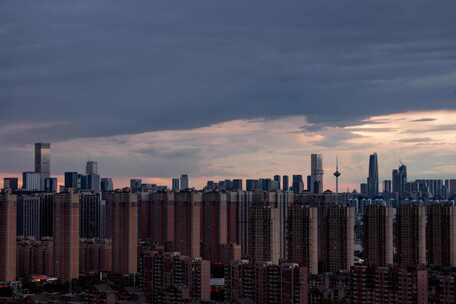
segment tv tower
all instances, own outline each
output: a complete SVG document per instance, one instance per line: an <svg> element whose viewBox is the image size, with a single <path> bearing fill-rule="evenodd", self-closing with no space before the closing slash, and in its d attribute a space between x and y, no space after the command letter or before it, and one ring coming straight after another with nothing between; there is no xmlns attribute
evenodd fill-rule
<svg viewBox="0 0 456 304"><path fill-rule="evenodd" d="M338 163L338 159L336 156L336 170L333 174L336 178L336 194L340 193L339 192L339 178L341 175L341 171L340 173Z"/></svg>

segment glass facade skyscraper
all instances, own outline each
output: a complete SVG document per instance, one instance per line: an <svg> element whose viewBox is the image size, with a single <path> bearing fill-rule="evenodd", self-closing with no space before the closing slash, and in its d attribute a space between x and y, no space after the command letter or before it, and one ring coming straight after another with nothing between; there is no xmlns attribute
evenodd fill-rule
<svg viewBox="0 0 456 304"><path fill-rule="evenodd" d="M374 196L378 194L379 192L379 187L378 166L378 157L377 153L374 153L369 156L369 175L367 181L368 189L368 193L370 196Z"/></svg>

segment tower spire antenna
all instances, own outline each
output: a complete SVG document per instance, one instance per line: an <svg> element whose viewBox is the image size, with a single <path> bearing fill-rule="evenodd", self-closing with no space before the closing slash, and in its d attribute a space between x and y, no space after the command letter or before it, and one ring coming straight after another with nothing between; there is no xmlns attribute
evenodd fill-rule
<svg viewBox="0 0 456 304"><path fill-rule="evenodd" d="M333 174L336 178L336 199L339 192L339 177L341 176L341 172L339 170L339 165L338 158L336 155L336 170Z"/></svg>

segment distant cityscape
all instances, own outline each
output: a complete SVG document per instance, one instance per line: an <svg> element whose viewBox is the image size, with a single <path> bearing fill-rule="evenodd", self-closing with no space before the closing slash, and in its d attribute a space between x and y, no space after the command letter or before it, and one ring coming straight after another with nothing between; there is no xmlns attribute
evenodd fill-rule
<svg viewBox="0 0 456 304"><path fill-rule="evenodd" d="M0 303L256 303L260 304L311 303L456 303L456 179L424 179L408 180L406 164L401 163L391 173L391 179L379 180L379 156L375 152L365 158L369 163L366 181L360 184L360 192L339 192L339 186L345 170L337 162L333 172L323 172L323 154L311 154L310 175L299 174L247 179L209 180L203 189L192 188L191 176L184 173L171 179L171 187L146 183L137 178L131 178L129 187L116 189L112 178L100 175L97 161L87 161L85 173L70 171L64 173L64 185L59 185L51 170L51 143L35 143L34 148L34 171L23 172L21 183L19 177L5 177L0 195ZM324 177L335 179L335 191L325 190Z"/></svg>

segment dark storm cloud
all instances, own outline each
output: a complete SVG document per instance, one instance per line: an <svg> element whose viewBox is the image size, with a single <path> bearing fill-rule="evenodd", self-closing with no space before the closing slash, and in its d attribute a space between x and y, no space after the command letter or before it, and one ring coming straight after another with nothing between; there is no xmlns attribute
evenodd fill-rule
<svg viewBox="0 0 456 304"><path fill-rule="evenodd" d="M392 0L364 1L274 1L270 0L234 1L160 1L127 1L85 0L39 1L5 0L0 3L0 128L18 123L65 123L54 128L40 128L23 131L20 136L7 137L9 142L21 144L43 136L46 140L143 132L149 130L186 129L238 118L273 117L304 114L317 126L346 124L371 115L413 110L454 108L454 82L450 81L456 72L456 1Z"/></svg>

